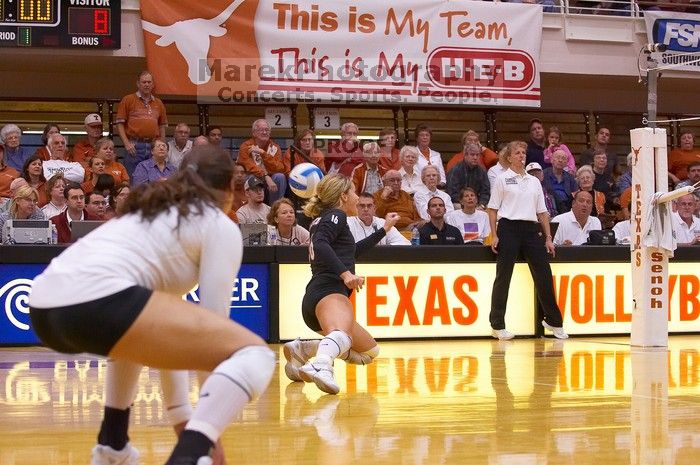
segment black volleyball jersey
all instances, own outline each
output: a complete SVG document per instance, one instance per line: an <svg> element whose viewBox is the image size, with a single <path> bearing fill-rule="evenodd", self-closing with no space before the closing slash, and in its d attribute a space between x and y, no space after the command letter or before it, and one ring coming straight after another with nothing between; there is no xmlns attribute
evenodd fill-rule
<svg viewBox="0 0 700 465"><path fill-rule="evenodd" d="M384 227L379 229L366 238L356 243L348 225L346 213L339 209L334 208L325 211L311 223L310 229L309 258L313 275L330 274L337 277L345 271L355 272L355 258L365 251L378 243L386 234Z"/></svg>

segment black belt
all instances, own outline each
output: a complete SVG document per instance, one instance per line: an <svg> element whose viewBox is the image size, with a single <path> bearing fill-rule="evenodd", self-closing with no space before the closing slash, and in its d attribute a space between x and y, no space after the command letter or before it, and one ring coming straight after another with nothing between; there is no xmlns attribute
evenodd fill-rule
<svg viewBox="0 0 700 465"><path fill-rule="evenodd" d="M135 138L130 138L130 141L135 142L152 143L152 141L156 138L137 138L133 137Z"/></svg>

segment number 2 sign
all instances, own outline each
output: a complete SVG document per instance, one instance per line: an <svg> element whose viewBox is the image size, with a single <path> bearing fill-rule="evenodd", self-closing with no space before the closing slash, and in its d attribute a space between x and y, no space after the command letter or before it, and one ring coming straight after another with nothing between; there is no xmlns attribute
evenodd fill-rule
<svg viewBox="0 0 700 465"><path fill-rule="evenodd" d="M291 108L287 107L267 107L265 111L265 118L272 129L273 128L292 128L292 113Z"/></svg>

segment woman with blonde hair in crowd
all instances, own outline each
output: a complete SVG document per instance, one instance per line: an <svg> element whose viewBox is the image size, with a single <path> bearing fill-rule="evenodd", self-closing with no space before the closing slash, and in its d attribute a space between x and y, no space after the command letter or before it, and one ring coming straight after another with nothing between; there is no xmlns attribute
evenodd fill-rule
<svg viewBox="0 0 700 465"><path fill-rule="evenodd" d="M9 123L4 125L0 131L0 143L3 144L4 152L4 159L6 164L19 172L22 170L25 162L32 154L29 148L21 145L22 131L16 124Z"/></svg>
<svg viewBox="0 0 700 465"><path fill-rule="evenodd" d="M269 245L308 245L310 234L306 229L298 225L296 219L296 213L293 203L288 198L283 198L274 202L267 216ZM271 237L275 238L274 241L270 240Z"/></svg>
<svg viewBox="0 0 700 465"><path fill-rule="evenodd" d="M342 175L334 174L323 178L317 187L316 193L304 206L305 214L314 219L310 226L311 240L309 249L312 277L306 288L302 303L302 314L307 327L324 336L321 340L302 341L297 339L284 345L284 353L287 361L285 371L288 377L295 381L313 382L323 391L330 394L338 394L339 387L334 378L333 363L337 357L349 363L370 364L380 351L375 339L355 321L354 311L349 297L353 291L362 289L365 278L355 275L355 257L378 243L397 222L399 215L393 212L386 215L384 226L356 244L347 222L347 217L357 215L358 196L350 179ZM314 361L309 360L315 355Z"/></svg>
<svg viewBox="0 0 700 465"><path fill-rule="evenodd" d="M28 184L38 192L38 204L41 208L49 202L45 187L46 181L43 170L43 162L38 155L34 154L27 158L23 167L21 176L26 180Z"/></svg>
<svg viewBox="0 0 700 465"><path fill-rule="evenodd" d="M62 172L58 172L46 182L46 192L49 199L49 202L44 206L41 209L46 218L49 219L63 212L67 207L67 201L64 194L65 183L65 179Z"/></svg>
<svg viewBox="0 0 700 465"><path fill-rule="evenodd" d="M576 173L575 159L567 145L561 143L562 134L557 126L550 126L547 139L548 141L548 146L543 150L545 163L551 164L553 154L558 150L563 151L567 157L567 166L563 169L573 175Z"/></svg>
<svg viewBox="0 0 700 465"><path fill-rule="evenodd" d="M589 191L593 197L594 205L594 208L590 216L601 216L605 214L606 197L604 193L599 191L594 190L593 186L595 177L592 167L589 165L582 165L576 172L576 180L579 189L572 193L572 199L579 190Z"/></svg>
<svg viewBox="0 0 700 465"><path fill-rule="evenodd" d="M88 164L88 168L86 171L85 181L80 185L85 193L93 192L98 179L98 175L106 173L106 163L104 159L99 156L95 155L89 159Z"/></svg>
<svg viewBox="0 0 700 465"><path fill-rule="evenodd" d="M400 151L399 159L400 158L401 167L398 171L401 176L401 190L405 191L411 195L414 195L416 191L420 190L425 187L422 181L420 171L417 167L417 161L420 154L417 147L405 145Z"/></svg>
<svg viewBox="0 0 700 465"><path fill-rule="evenodd" d="M320 168L323 173L326 174L325 161L325 156L321 150L316 147L316 142L315 133L310 129L304 129L298 133L294 140L293 145L289 147L284 154L284 163L287 174L291 168L291 153L294 152L294 166L298 165L302 163L312 163Z"/></svg>
<svg viewBox="0 0 700 465"><path fill-rule="evenodd" d="M104 137L95 142L95 156L102 158L105 162L105 173L110 174L114 179L116 185L123 183L129 183L130 179L126 169L122 164L115 160L114 142L109 137Z"/></svg>
<svg viewBox="0 0 700 465"><path fill-rule="evenodd" d="M30 186L23 186L18 189L13 198L13 201L8 211L0 213L0 234L1 242L4 243L9 239L5 236L5 223L9 220L46 220L45 216L37 206L38 200L38 191Z"/></svg>

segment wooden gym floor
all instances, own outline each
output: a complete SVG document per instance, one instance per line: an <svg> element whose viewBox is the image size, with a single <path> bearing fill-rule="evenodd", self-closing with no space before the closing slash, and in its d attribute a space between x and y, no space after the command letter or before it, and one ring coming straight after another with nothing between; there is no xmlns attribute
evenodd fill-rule
<svg viewBox="0 0 700 465"><path fill-rule="evenodd" d="M700 459L700 429L699 354L700 336L671 337L668 351L648 351L630 348L627 338L572 339L565 341L526 339L504 343L490 340L402 342L381 343L382 353L376 363L368 367L353 367L337 361L335 374L342 388L339 396L322 395L315 386L289 382L278 369L265 396L245 409L240 421L227 429L223 439L229 464L324 464L379 464L424 465L443 464L538 465L570 464L695 465ZM40 348L0 348L0 465L87 465L101 417L104 361L88 356L69 357ZM143 465L163 464L174 442L174 435L164 420L157 371L144 369L132 414L131 440L141 452ZM192 378L191 399L196 402L197 390Z"/></svg>

